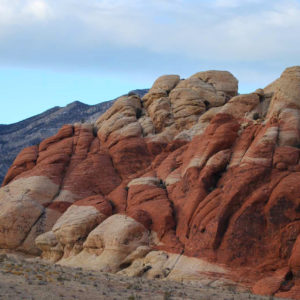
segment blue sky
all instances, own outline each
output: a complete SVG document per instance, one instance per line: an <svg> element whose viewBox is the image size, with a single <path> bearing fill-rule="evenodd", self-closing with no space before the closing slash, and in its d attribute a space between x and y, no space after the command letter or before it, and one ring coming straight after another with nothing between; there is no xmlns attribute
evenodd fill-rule
<svg viewBox="0 0 300 300"><path fill-rule="evenodd" d="M0 124L12 123L41 112L56 105L63 106L75 100L93 104L112 99L133 89L150 87L154 80L162 74L178 74L185 78L199 71L212 69L229 70L239 79L239 89L241 93L251 92L257 88L263 87L278 77L287 66L300 65L300 0L147 0L0 0Z"/></svg>

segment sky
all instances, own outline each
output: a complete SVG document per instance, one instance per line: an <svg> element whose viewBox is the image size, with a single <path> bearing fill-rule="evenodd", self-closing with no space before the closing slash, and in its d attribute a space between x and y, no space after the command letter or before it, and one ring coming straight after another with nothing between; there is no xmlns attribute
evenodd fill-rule
<svg viewBox="0 0 300 300"><path fill-rule="evenodd" d="M133 89L150 87L156 78L164 74L178 74L184 79L199 71L212 70L228 70L239 79L239 93L248 93L265 86L280 76L283 70L287 67L300 64L300 0L127 0L0 0L0 124L13 123L42 112L54 106L63 106L76 100L89 104L94 104L115 98Z"/></svg>

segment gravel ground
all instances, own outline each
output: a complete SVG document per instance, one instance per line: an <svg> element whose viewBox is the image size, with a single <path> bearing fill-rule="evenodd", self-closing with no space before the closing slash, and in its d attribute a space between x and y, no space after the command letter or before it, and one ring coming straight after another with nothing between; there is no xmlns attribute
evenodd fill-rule
<svg viewBox="0 0 300 300"><path fill-rule="evenodd" d="M84 270L80 268L70 268L52 264L46 262L36 258L26 258L11 254L0 254L0 299L34 299L38 300L43 299L86 299L90 300L99 299L127 299L131 300L142 299L159 299L163 300L170 299L197 299L214 300L225 299L229 300L240 299L275 299L268 297L262 297L247 293L237 292L234 287L221 288L215 288L211 286L213 281L205 286L158 280L150 280L139 278L133 278L100 272L94 271Z"/></svg>

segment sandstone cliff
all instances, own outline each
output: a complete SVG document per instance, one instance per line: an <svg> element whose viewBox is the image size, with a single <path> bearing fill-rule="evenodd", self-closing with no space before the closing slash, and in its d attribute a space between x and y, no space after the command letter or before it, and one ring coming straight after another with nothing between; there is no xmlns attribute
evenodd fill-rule
<svg viewBox="0 0 300 300"><path fill-rule="evenodd" d="M300 66L285 69L280 78L265 88L246 95L238 95L238 81L231 73L222 71L200 72L182 81L176 74L159 77L145 96L130 95L119 98L93 125L85 124L65 125L56 135L22 151L9 169L0 192L0 247L19 250L35 254L63 265L77 266L134 276L180 280L194 280L204 276L213 276L251 287L255 293L298 299L300 294L300 171L299 156L300 134Z"/></svg>

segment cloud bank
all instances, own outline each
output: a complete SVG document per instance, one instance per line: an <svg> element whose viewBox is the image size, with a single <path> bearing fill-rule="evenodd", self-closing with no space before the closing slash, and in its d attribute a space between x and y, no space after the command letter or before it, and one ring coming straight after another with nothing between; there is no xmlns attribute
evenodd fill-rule
<svg viewBox="0 0 300 300"><path fill-rule="evenodd" d="M100 72L143 73L165 73L171 71L187 73L208 68L228 68L242 78L249 77L249 82L258 79L266 81L287 66L300 63L300 1L292 0L205 0L201 1L191 0L84 0L0 0L0 66L12 66L17 65L76 70L82 69Z"/></svg>

